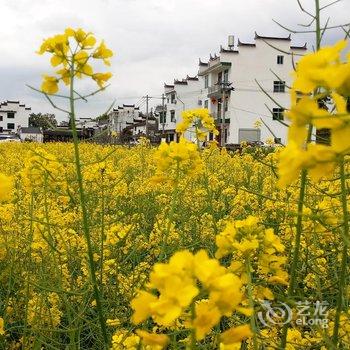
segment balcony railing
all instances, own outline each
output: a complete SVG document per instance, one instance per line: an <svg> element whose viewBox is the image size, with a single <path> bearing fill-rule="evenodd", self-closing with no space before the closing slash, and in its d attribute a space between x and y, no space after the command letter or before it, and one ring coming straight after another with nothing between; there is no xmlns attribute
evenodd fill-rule
<svg viewBox="0 0 350 350"><path fill-rule="evenodd" d="M221 94L221 84L214 84L216 85L209 86L208 89L208 95L219 94Z"/></svg>

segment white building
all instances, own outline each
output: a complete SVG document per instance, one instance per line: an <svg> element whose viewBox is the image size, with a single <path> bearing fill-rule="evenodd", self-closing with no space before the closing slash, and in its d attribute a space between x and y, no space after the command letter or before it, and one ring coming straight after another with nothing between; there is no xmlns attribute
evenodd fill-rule
<svg viewBox="0 0 350 350"><path fill-rule="evenodd" d="M135 105L129 105L123 104L123 106L118 106L118 108L113 108L113 109L109 114L109 126L111 131L116 131L114 132L120 133L128 126L133 124L134 122L138 120L140 115L140 111L139 107L135 107Z"/></svg>
<svg viewBox="0 0 350 350"><path fill-rule="evenodd" d="M35 127L20 127L18 130L19 136L22 142L23 141L39 142L42 143L43 141L43 132L41 128Z"/></svg>
<svg viewBox="0 0 350 350"><path fill-rule="evenodd" d="M0 103L0 133L16 133L19 127L28 127L29 123L29 117L31 112L31 108L26 106L18 101L11 101L7 100L7 101Z"/></svg>
<svg viewBox="0 0 350 350"><path fill-rule="evenodd" d="M88 128L97 129L99 126L98 122L95 119L87 117L88 118L84 118L82 117L76 120L76 127L79 129L84 128Z"/></svg>
<svg viewBox="0 0 350 350"><path fill-rule="evenodd" d="M285 142L287 135L287 127L280 123L283 119L283 109L279 106L288 107L290 102L288 87L291 83L291 74L293 66L306 51L306 46L291 46L291 36L285 37L269 37L256 34L253 43L244 43L238 40L236 47L233 36L229 36L229 45L227 49L221 47L219 55L210 56L209 62L199 61L198 81L194 85L190 85L187 78L179 84L165 85L165 92L170 101L166 106L167 110L167 121L165 129L170 131L176 127L175 123L168 122L169 115L171 121L171 111L175 110L174 120L180 121L181 104L176 96L180 97L186 109L202 107L208 108L217 122L217 127L221 134L216 139L222 144L238 144L244 141L256 142L263 141L269 138L275 138L275 142ZM254 123L259 120L263 120L261 128L255 128ZM261 91L256 80L271 97L271 98ZM209 140L214 136L209 135Z"/></svg>
<svg viewBox="0 0 350 350"><path fill-rule="evenodd" d="M177 139L176 130L176 126L182 119L181 114L184 110L204 107L203 104L202 94L204 94L205 90L202 86L202 79L198 77L192 77L188 76L184 79L180 80L175 79L173 84L164 84L165 102L165 118L160 118L159 128L163 133L166 138L167 142L173 141ZM186 139L194 140L195 138L194 130L190 130L185 135Z"/></svg>

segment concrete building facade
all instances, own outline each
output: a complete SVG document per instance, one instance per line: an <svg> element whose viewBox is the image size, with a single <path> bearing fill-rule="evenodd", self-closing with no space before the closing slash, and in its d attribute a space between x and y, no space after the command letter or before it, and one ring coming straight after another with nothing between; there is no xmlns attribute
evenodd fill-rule
<svg viewBox="0 0 350 350"><path fill-rule="evenodd" d="M0 133L17 133L20 127L28 127L29 123L29 117L31 112L31 108L26 106L18 101L10 101L8 100L0 103Z"/></svg>
<svg viewBox="0 0 350 350"><path fill-rule="evenodd" d="M180 81L175 80L173 85L165 84L164 89L167 98L166 102L167 120L165 124L165 131L171 133L181 119L181 110L203 107L208 109L215 120L220 133L216 140L222 145L231 144L238 144L244 141L259 143L271 138L277 143L285 143L287 136L287 129L283 114L284 108L288 107L290 102L288 87L291 83L291 73L295 64L307 50L306 44L302 46L291 45L291 36L281 37L260 36L256 32L254 40L250 43L243 42L238 39L236 43L233 36L229 37L229 44L227 48L221 46L219 54L210 55L210 59L206 62L199 60L199 69L197 78L184 79ZM260 121L260 128L255 127L256 121ZM192 135L187 135L188 139L193 139ZM208 140L212 139L213 135L208 135Z"/></svg>

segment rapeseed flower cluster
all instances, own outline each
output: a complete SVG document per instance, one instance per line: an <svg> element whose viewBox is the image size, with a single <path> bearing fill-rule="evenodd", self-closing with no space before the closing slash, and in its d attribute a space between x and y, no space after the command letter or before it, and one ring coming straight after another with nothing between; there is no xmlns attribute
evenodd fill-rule
<svg viewBox="0 0 350 350"><path fill-rule="evenodd" d="M231 263L231 269L242 276L246 275L245 261L249 260L253 263L256 272L260 274L268 283L277 284L288 285L288 274L283 267L286 263L287 259L284 255L285 247L278 236L276 236L271 228L266 229L259 224L259 219L250 215L247 219L227 223L226 227L220 234L216 236L216 244L218 247L216 254L216 258L221 258L230 254L234 257Z"/></svg>
<svg viewBox="0 0 350 350"><path fill-rule="evenodd" d="M13 180L11 177L4 174L0 173L0 201L5 201L10 199L12 195L13 185Z"/></svg>
<svg viewBox="0 0 350 350"><path fill-rule="evenodd" d="M179 178L182 174L187 175L194 176L200 172L203 166L203 163L196 145L188 141L184 138L181 138L179 142L171 142L170 144L162 143L158 148L154 156L157 168L157 175L160 179L165 177L175 180Z"/></svg>
<svg viewBox="0 0 350 350"><path fill-rule="evenodd" d="M214 120L210 114L209 110L204 108L199 109L187 110L181 113L182 118L181 122L177 124L176 131L182 135L188 130L194 128L194 132L197 140L201 141L205 141L206 137L209 131L215 135L218 135L218 132L216 128Z"/></svg>
<svg viewBox="0 0 350 350"><path fill-rule="evenodd" d="M150 275L150 280L147 286L149 291L141 290L136 297L132 300L131 305L134 310L133 320L137 325L150 317L160 326L169 327L176 324L176 321L183 322L185 326L194 329L196 340L202 340L220 320L222 316L231 316L234 311L246 310L239 306L243 299L242 284L239 278L220 265L216 259L210 259L205 251L201 250L194 255L188 251L182 251L175 253L167 264L156 264ZM157 291L156 295L151 291ZM227 334L224 338L230 338ZM187 317L191 319L186 321Z"/></svg>
<svg viewBox="0 0 350 350"><path fill-rule="evenodd" d="M110 59L114 53L107 47L103 40L98 45L95 37L91 32L86 32L80 28L75 30L71 28L67 28L62 34L58 34L54 36L44 40L38 52L40 55L47 53L52 55L50 60L52 67L56 68L55 75L44 75L41 90L47 94L55 94L60 90L58 85L61 80L68 87L71 83L71 78L76 76L79 80L84 77L90 77L97 83L100 88L103 88L105 83L111 78L112 74L109 72L95 72L89 61L93 59L102 61L105 65L110 66Z"/></svg>
<svg viewBox="0 0 350 350"><path fill-rule="evenodd" d="M255 153L231 154L213 144L202 152L188 142L179 145L184 148L184 157L165 152L166 165L158 166L160 152L145 143L130 149L117 146L104 146L81 143L83 171L86 182L86 199L97 280L103 291L103 307L111 349L154 349L184 347L192 342L197 347L232 349L243 347L251 348L253 335L257 334L258 345L273 348L279 347L279 326L253 328L246 324L260 312L259 300L284 298L285 284L291 279L287 272L290 266L289 252L293 249L298 196L294 188L279 190L275 173L279 153L271 153L257 160ZM11 196L0 204L0 301L0 314L4 322L3 327L5 348L33 348L38 338L55 348L78 342L82 348L99 349L102 343L97 329L96 302L90 285L86 242L83 238L73 144L52 143L39 145L13 144L0 145L4 160L0 165L0 173L11 179ZM342 222L341 203L337 197L339 181L323 181L307 188L303 218L299 272L304 278L300 280L298 292L301 299L329 301L330 328L319 332L316 328L304 329L292 324L287 336L289 349L298 349L304 346L326 347L323 334L330 338L334 324L336 286L339 262L339 240L334 239ZM349 318L344 309L342 313L340 335L346 349L348 343L346 332ZM249 259L253 306L248 301L249 278L246 263ZM160 171L166 181L153 183ZM179 177L175 182L177 163L179 163ZM188 156L187 145L194 155Z"/></svg>
<svg viewBox="0 0 350 350"><path fill-rule="evenodd" d="M280 178L279 183L283 187L293 182L298 176L302 169L307 169L312 179L316 181L325 176L331 175L339 158L350 153L350 146L349 136L350 132L350 115L348 99L350 95L349 81L350 73L350 54L347 55L347 60L343 61L341 57L343 51L347 45L347 41L343 40L331 47L323 47L319 51L305 56L299 61L294 74L294 80L291 91L291 108L285 114L291 121L288 138L288 145L280 154L279 174ZM326 139L321 143L310 143L311 137L319 129L329 129L331 134L328 146Z"/></svg>

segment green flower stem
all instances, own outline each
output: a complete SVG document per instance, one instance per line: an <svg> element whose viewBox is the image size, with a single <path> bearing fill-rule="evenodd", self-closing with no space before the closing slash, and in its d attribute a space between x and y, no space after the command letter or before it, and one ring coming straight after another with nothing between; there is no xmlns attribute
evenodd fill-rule
<svg viewBox="0 0 350 350"><path fill-rule="evenodd" d="M337 299L337 306L334 324L333 336L332 339L336 348L338 344L340 320L341 313L344 302L344 291L346 283L347 271L348 250L349 234L349 219L347 203L347 193L346 182L345 165L345 161L343 157L340 162L340 171L341 193L341 197L343 216L343 245L341 268L339 284L339 289Z"/></svg>
<svg viewBox="0 0 350 350"><path fill-rule="evenodd" d="M303 226L302 224L303 220L303 213L304 203L307 185L307 170L303 169L301 173L300 187L298 204L298 208L296 230L296 235L294 244L294 248L291 267L290 272L290 281L288 291L288 298L292 297L294 294L297 282L297 269L300 255L301 241L301 237ZM283 327L281 339L281 349L285 349L287 340L287 334L289 326L287 323ZM312 125L309 125L307 139L307 143L309 143L311 138L312 132Z"/></svg>
<svg viewBox="0 0 350 350"><path fill-rule="evenodd" d="M108 340L105 321L102 308L100 293L97 282L95 264L93 258L93 252L91 238L89 229L88 218L83 181L82 171L80 159L79 144L75 122L74 89L74 59L72 59L70 71L70 114L75 156L75 163L78 183L80 202L82 212L83 226L83 231L87 245L88 251L87 250L90 276L93 289L101 330L105 345L107 346Z"/></svg>
<svg viewBox="0 0 350 350"><path fill-rule="evenodd" d="M196 348L196 337L195 328L192 328L191 331L190 339L191 343L190 344L190 348L191 350L195 350ZM195 304L196 303L192 302L191 307L191 318L192 322L194 321L195 317Z"/></svg>
<svg viewBox="0 0 350 350"><path fill-rule="evenodd" d="M321 32L320 13L320 5L319 0L315 0L315 15L316 33L316 49L317 51L320 49L321 45L321 39L322 37Z"/></svg>
<svg viewBox="0 0 350 350"><path fill-rule="evenodd" d="M245 263L246 267L246 271L248 279L247 288L249 304L249 306L253 311L253 313L250 318L250 324L253 334L253 346L254 350L258 350L257 328L257 326L255 320L254 304L253 295L252 285L251 266L250 259L248 258L247 257Z"/></svg>

